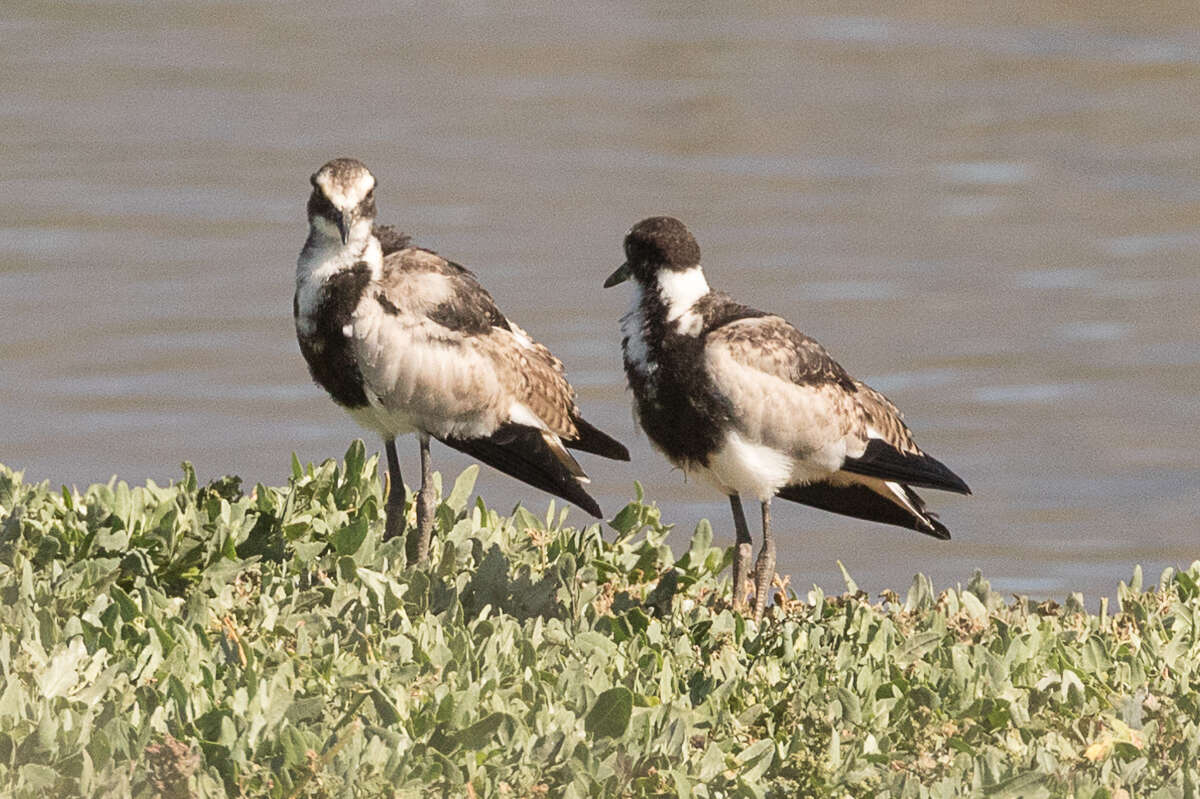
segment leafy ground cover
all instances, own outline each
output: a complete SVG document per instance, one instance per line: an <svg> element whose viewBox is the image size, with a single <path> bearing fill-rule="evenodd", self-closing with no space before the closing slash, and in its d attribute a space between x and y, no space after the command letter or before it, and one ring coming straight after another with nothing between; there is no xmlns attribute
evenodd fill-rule
<svg viewBox="0 0 1200 799"><path fill-rule="evenodd" d="M843 596L796 596L781 583L775 607L758 627L729 609L728 556L702 521L679 556L665 543L669 528L639 495L606 527L564 525L565 512L499 514L470 499L476 469L465 471L441 500L430 567L406 568L402 541L380 543L381 499L375 460L356 442L342 462L293 467L287 486L244 488L232 477L201 486L189 466L173 486L111 484L55 492L0 466L0 796L466 796L470 797L699 796L1049 797L1194 796L1200 770L1200 563L1144 589L1137 571L1114 608L1090 615L1078 596L1061 606L1000 596L978 574L965 588L937 593L919 576L903 597L891 592L872 600L848 581Z"/></svg>

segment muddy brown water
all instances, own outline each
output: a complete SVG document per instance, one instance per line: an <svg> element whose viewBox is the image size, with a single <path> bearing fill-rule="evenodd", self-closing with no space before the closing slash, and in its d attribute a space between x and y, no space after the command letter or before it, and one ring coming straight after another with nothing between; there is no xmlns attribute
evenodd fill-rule
<svg viewBox="0 0 1200 799"><path fill-rule="evenodd" d="M1150 577L1200 556L1200 7L1193 2L1047 4L1020 12L921 2L883 13L875 5L755 3L724 10L667 3L499 4L16 3L0 13L0 461L57 484L173 479L188 458L206 479L230 472L273 485L285 482L292 450L306 461L341 455L358 431L307 378L289 318L295 258L304 237L307 175L333 155L358 155L378 174L380 216L476 271L506 312L564 359L590 418L632 446L632 465L584 457L598 501L615 514L639 479L678 529L671 542L679 552L701 516L731 540L727 502L669 468L634 429L620 366L617 321L628 305L628 287L601 291L629 225L650 213L677 214L698 234L710 282L751 304L781 313L902 407L923 446L965 476L976 496L925 495L955 535L949 543L778 502L779 565L796 586L841 590L839 558L864 589L904 588L918 570L947 587L981 569L998 589L1037 596L1110 593L1141 562ZM486 469L477 486L488 503L545 510L547 497ZM436 465L454 474L469 461L438 447ZM416 474L414 440L401 446L406 473Z"/></svg>

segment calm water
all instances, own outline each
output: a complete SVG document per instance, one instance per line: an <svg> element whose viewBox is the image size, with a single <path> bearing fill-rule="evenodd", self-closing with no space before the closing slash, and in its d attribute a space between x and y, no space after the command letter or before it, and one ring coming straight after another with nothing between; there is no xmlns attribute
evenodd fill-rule
<svg viewBox="0 0 1200 799"><path fill-rule="evenodd" d="M330 156L357 155L378 175L380 216L477 271L505 311L563 357L591 419L632 446L632 466L585 458L599 502L613 514L641 480L679 528L677 550L701 516L731 540L727 503L681 478L635 433L620 367L617 321L628 305L627 287L601 292L599 283L620 262L623 231L646 214L675 213L697 232L710 281L750 303L782 313L903 407L922 445L968 479L975 497L926 494L956 537L949 543L779 502L780 571L840 591L839 558L865 589L903 588L918 570L949 586L981 567L999 589L1041 595L1110 593L1139 561L1150 575L1200 556L1200 5L1190 2L1045 4L1035 17L928 2L882 17L876 8L756 2L733 12L680 10L678 3L528 4L502 14L481 4L340 6L323 3L5 3L0 21L0 461L55 483L170 480L188 458L206 479L230 472L275 485L285 482L291 451L310 461L340 455L358 431L307 378L289 318L295 258L304 237L307 176ZM545 508L546 497L486 470L478 487L489 503ZM454 473L468 461L438 447L437 464ZM401 448L407 474L415 474L415 441Z"/></svg>

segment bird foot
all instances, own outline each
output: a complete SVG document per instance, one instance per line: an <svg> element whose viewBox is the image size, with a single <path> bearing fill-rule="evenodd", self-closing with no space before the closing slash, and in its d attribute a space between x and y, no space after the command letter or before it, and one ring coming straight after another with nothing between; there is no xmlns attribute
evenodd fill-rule
<svg viewBox="0 0 1200 799"><path fill-rule="evenodd" d="M769 590L775 575L775 555L772 547L764 547L756 563L754 583L755 596L754 607L754 617L756 621L760 620L765 610L769 594Z"/></svg>

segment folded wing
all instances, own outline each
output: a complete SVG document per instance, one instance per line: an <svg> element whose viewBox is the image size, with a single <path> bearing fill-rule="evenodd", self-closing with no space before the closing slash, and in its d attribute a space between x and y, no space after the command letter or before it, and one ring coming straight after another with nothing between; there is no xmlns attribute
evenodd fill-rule
<svg viewBox="0 0 1200 799"><path fill-rule="evenodd" d="M561 361L506 317L470 271L428 250L408 247L386 255L382 276L372 288L376 296L355 319L353 332L375 412L399 429L404 425L425 431L447 444L523 481L568 500L598 516L600 511L579 485L588 479L566 447L570 446L614 458L629 458L622 445L582 420Z"/></svg>
<svg viewBox="0 0 1200 799"><path fill-rule="evenodd" d="M911 487L917 486L970 494L967 484L938 460L920 451L896 406L883 395L849 375L817 341L805 336L780 317L765 316L733 321L711 332L707 346L711 374L717 375L718 387L732 400L732 416L743 423L747 434L808 464L811 471L777 492L782 498L850 516L901 526L940 538L949 538L949 533Z"/></svg>

